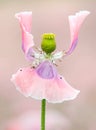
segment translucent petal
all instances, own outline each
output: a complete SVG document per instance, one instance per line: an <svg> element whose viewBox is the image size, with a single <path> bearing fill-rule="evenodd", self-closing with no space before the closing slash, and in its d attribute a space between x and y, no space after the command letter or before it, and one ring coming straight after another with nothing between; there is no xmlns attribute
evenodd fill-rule
<svg viewBox="0 0 96 130"><path fill-rule="evenodd" d="M90 13L89 11L81 11L79 12L74 15L69 16L70 31L71 37L71 42L70 47L66 53L67 55L71 54L74 50L77 44L78 40L78 33L82 24L83 23L85 19Z"/></svg>
<svg viewBox="0 0 96 130"><path fill-rule="evenodd" d="M49 62L49 67L48 67L48 61L47 62L45 61L44 63L43 62L41 66L39 66L39 69L40 69L40 67L41 67L41 70L42 70L42 67L44 69L44 71L42 71L42 72L38 73L38 67L36 69L33 69L33 68L23 68L18 70L18 72L16 74L13 75L11 80L16 85L17 88L21 93L24 94L25 96L31 96L31 97L39 100L46 99L48 102L51 102L51 103L59 103L67 100L72 100L72 99L76 98L77 95L78 95L79 91L71 87L66 81L66 80L62 77L60 75L57 74L57 71L55 69L53 65L51 66L51 63ZM45 75L48 74L49 74L47 78ZM45 77L42 77L42 75L45 76ZM45 74L45 71L46 71L46 74ZM44 65L43 67L42 65ZM49 68L51 68L50 70ZM50 71L49 73L48 71ZM42 73L44 73L44 75ZM46 67L47 64L47 67ZM51 74L51 77L50 77Z"/></svg>
<svg viewBox="0 0 96 130"><path fill-rule="evenodd" d="M22 33L22 48L25 54L25 55L28 59L32 59L32 52L34 52L32 48L34 45L33 37L31 33L31 29L32 17L32 12L21 12L19 13L18 13L15 15L16 17L19 21L21 27Z"/></svg>

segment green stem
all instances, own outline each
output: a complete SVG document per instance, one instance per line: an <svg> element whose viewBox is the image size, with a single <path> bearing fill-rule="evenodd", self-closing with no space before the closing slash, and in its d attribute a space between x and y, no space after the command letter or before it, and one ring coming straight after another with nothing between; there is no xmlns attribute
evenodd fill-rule
<svg viewBox="0 0 96 130"><path fill-rule="evenodd" d="M41 130L45 130L45 117L46 105L46 100L44 98L41 103Z"/></svg>

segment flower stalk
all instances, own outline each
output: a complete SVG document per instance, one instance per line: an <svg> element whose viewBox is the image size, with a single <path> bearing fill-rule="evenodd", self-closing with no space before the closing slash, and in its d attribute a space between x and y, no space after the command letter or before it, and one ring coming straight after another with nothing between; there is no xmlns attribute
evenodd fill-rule
<svg viewBox="0 0 96 130"><path fill-rule="evenodd" d="M45 120L46 108L46 99L43 99L41 102L41 130L45 130Z"/></svg>

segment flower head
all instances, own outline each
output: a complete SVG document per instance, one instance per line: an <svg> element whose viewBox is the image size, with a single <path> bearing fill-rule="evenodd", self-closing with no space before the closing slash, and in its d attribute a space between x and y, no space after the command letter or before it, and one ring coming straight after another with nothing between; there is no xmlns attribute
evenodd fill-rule
<svg viewBox="0 0 96 130"><path fill-rule="evenodd" d="M35 47L32 34L30 33L31 29L31 21L32 13L30 12L23 12L16 14L16 17L19 21L21 27L22 33L22 48L25 55L31 62L32 60L32 65L31 67L23 68L19 69L16 74L13 75L11 80L16 86L18 90L26 96L28 97L29 96L33 98L38 99L40 100L45 99L49 102L54 103L59 103L66 100L70 100L75 98L78 95L79 91L71 87L66 81L63 76L59 75L56 69L55 62L56 64L56 60L63 58L66 54L67 55L71 54L74 50L77 44L78 40L78 33L81 26L84 20L89 13L88 11L81 11L77 13L76 14L76 15L69 16L69 20L71 36L71 44L69 48L66 52L60 51L61 52L52 53L56 48L55 34L51 33L47 33L42 35L41 50L37 52L33 49L33 45Z"/></svg>
<svg viewBox="0 0 96 130"><path fill-rule="evenodd" d="M40 115L38 111L38 109L32 111L28 111L24 113L23 113L20 115L16 117L11 119L11 120L7 122L5 126L6 126L6 130L40 130L40 123L39 118L40 120ZM54 129L57 130L58 126L60 130L63 128L64 128L68 127L69 129L70 122L66 117L57 111L55 110L48 110L46 114L48 115L46 115L47 117L46 130L50 130ZM58 119L59 117L59 121ZM55 118L55 122L54 120Z"/></svg>

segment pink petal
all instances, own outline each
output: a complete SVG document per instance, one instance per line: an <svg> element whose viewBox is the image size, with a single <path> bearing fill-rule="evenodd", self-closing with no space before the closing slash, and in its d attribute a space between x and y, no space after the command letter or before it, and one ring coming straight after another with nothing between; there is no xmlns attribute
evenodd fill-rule
<svg viewBox="0 0 96 130"><path fill-rule="evenodd" d="M31 96L33 98L38 99L40 100L45 99L49 102L54 103L59 103L66 100L70 100L74 99L78 95L79 91L73 88L66 82L64 78L56 74L56 70L55 69L52 64L51 68L52 74L53 72L54 71L55 71L54 74L54 78L53 75L52 76L51 74L52 78L50 77L50 73L49 72L47 73L48 75L49 73L48 78L46 76L42 77L42 74L40 73L38 73L38 66L36 69L30 68L23 68L19 70L18 71L17 73L13 75L11 81L12 79L12 81L16 86L18 90L26 96ZM44 72L41 72L44 73L45 73L45 69L46 71L50 71L50 69L49 70L48 68L48 62L45 61L43 66ZM49 62L49 69L50 67L51 63ZM47 64L47 69L45 66L45 64ZM40 65L39 68L40 70ZM42 69L42 66L41 67ZM53 67L53 70L52 69Z"/></svg>
<svg viewBox="0 0 96 130"><path fill-rule="evenodd" d="M41 63L36 69L37 74L44 79L51 79L57 76L57 72L55 68L56 67L53 67L52 63L48 61L45 61Z"/></svg>
<svg viewBox="0 0 96 130"><path fill-rule="evenodd" d="M32 48L34 45L33 37L31 33L31 29L32 17L32 12L21 12L19 13L18 13L15 15L16 17L19 21L21 27L22 33L22 48L26 56L27 57L29 58L27 59L31 59L32 57L32 53L33 49Z"/></svg>
<svg viewBox="0 0 96 130"><path fill-rule="evenodd" d="M26 96L30 96L31 94L31 87L33 83L34 77L34 72L35 74L34 69L27 67L29 68L20 68L17 72L17 73L12 75L11 81L15 84L18 90Z"/></svg>
<svg viewBox="0 0 96 130"><path fill-rule="evenodd" d="M38 109L34 110L33 108L31 111L28 111L18 116L18 118L16 115L16 118L13 118L9 121L8 119L7 126L5 123L6 129L7 130L40 130L40 114ZM47 122L46 125L46 130L52 130L52 129L56 130L57 127L64 128L66 129L69 125L70 124L68 119L63 115L60 113L59 112L59 111L54 110L52 111L48 110L46 114L47 119L46 122ZM59 121L58 119L59 117ZM54 120L55 118L55 122Z"/></svg>
<svg viewBox="0 0 96 130"><path fill-rule="evenodd" d="M64 101L71 100L75 99L77 95L78 95L80 91L73 88L68 84L64 78L65 77L58 76L58 77L49 83L49 85L47 85L45 93L46 97L47 100L52 103L59 103Z"/></svg>
<svg viewBox="0 0 96 130"><path fill-rule="evenodd" d="M79 12L74 15L69 16L70 31L71 35L71 44L69 49L66 53L67 55L71 54L74 50L77 44L78 40L78 33L82 24L87 16L91 13L87 11L81 11Z"/></svg>

